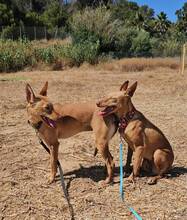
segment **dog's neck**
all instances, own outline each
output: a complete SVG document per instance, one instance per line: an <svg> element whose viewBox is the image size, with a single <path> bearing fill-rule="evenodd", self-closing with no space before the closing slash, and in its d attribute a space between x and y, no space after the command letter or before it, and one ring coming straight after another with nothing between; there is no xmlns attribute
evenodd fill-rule
<svg viewBox="0 0 187 220"><path fill-rule="evenodd" d="M122 112L124 113L120 115L119 119L119 123L118 128L119 126L119 131L120 133L124 132L124 131L131 120L133 119L136 112L136 110L134 106L131 101L128 104L128 111L124 112Z"/></svg>
<svg viewBox="0 0 187 220"><path fill-rule="evenodd" d="M123 106L118 110L117 115L119 119L126 116L127 114L128 116L128 113L135 110L135 108L133 104L132 103L131 98L127 103L123 104L125 105Z"/></svg>

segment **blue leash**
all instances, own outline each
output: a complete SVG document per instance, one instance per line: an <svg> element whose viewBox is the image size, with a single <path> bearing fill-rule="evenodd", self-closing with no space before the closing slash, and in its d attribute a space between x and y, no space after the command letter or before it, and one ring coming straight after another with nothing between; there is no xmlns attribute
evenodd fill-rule
<svg viewBox="0 0 187 220"><path fill-rule="evenodd" d="M137 220L142 220L141 216L131 207L124 201L124 197L123 182L123 145L121 141L120 146L120 195L121 199L125 204L126 206L131 212L133 214Z"/></svg>

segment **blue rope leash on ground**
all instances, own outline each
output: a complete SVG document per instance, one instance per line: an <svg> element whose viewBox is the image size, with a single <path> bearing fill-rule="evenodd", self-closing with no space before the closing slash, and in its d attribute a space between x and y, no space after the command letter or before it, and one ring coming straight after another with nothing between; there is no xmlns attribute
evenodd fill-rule
<svg viewBox="0 0 187 220"><path fill-rule="evenodd" d="M120 195L121 199L125 204L126 206L135 217L138 220L142 220L141 216L131 207L130 207L124 199L124 195L123 182L123 145L121 141L120 146Z"/></svg>
<svg viewBox="0 0 187 220"><path fill-rule="evenodd" d="M124 197L123 186L123 145L124 144L120 143L120 196L122 201L124 201Z"/></svg>

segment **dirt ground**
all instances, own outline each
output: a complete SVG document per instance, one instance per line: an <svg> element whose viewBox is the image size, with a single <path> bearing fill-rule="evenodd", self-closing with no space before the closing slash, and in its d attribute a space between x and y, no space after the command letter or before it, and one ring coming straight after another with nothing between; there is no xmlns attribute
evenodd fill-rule
<svg viewBox="0 0 187 220"><path fill-rule="evenodd" d="M50 169L49 164L49 156L39 144L32 128L28 126L25 108L26 103L25 96L25 85L27 81L34 87L35 91L39 91L45 81L49 80L49 96L53 102L63 103L96 100L108 92L116 91L123 82L128 79L132 82L138 80L138 88L133 99L136 108L141 111L164 132L171 143L176 157L171 171L166 178L161 179L156 185L150 186L146 184L147 177L140 177L134 186L128 183L124 177L125 200L145 219L155 220L174 220L187 219L187 102L187 71L183 77L179 75L177 70L161 69L152 71L131 73L97 70L84 68L55 72L22 72L0 75L0 219L34 219L38 220L47 219L70 219L68 208L60 184L59 178L51 185L47 184ZM99 155L95 158L93 157L94 143L92 132L85 132L61 141L59 158L65 174L65 179L70 197L70 201L74 211L75 219L87 220L116 219L135 219L119 197L119 137L117 133L109 145L116 164L115 184L104 187L97 183L105 177L105 169L102 159ZM124 164L127 145L124 145Z"/></svg>

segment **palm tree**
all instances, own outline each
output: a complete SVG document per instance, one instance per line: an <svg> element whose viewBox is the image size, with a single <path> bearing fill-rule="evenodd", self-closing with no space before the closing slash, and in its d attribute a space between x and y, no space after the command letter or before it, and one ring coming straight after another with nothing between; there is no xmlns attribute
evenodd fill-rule
<svg viewBox="0 0 187 220"><path fill-rule="evenodd" d="M167 15L163 12L160 12L160 14L158 14L156 19L155 22L155 26L154 28L156 32L157 32L159 36L165 35L167 31L170 27L171 26L171 22L167 19Z"/></svg>
<svg viewBox="0 0 187 220"><path fill-rule="evenodd" d="M178 31L184 33L187 37L187 2L186 2L181 9L177 10L175 14L177 15L178 19L176 24Z"/></svg>

